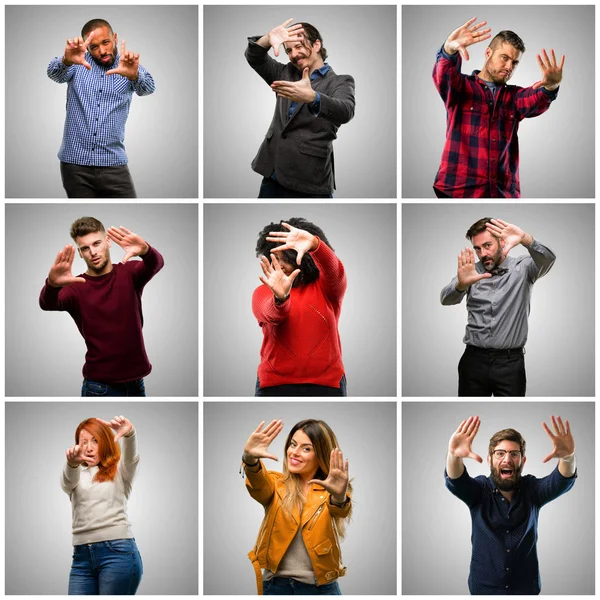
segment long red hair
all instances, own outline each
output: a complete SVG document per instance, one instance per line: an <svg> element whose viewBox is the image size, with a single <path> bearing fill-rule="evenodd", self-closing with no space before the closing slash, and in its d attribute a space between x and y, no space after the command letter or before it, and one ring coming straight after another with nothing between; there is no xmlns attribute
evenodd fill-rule
<svg viewBox="0 0 600 600"><path fill-rule="evenodd" d="M114 441L114 433L108 426L104 425L95 418L89 418L79 424L75 434L75 443L79 445L79 437L82 430L85 430L97 440L98 444L98 454L99 456L98 471L92 480L98 483L114 480L120 458L120 447L118 443Z"/></svg>

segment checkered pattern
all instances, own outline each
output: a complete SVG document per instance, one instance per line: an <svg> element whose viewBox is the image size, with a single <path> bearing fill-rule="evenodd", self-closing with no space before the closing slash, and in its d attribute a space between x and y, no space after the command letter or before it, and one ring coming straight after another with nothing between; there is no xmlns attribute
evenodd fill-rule
<svg viewBox="0 0 600 600"><path fill-rule="evenodd" d="M62 144L58 154L60 160L67 163L88 166L124 166L128 161L124 145L125 127L133 92L141 96L148 95L154 92L155 86L152 76L140 65L138 72L138 79L134 82L118 74L106 75L106 71L117 66L121 57L117 55L114 65L104 68L97 64L88 52L85 59L92 67L91 71L80 65L64 66L61 57L55 58L49 65L47 71L49 78L58 83L67 83L66 117Z"/></svg>
<svg viewBox="0 0 600 600"><path fill-rule="evenodd" d="M458 53L449 60L439 49L433 71L434 83L445 104L447 112L447 126L446 139L440 167L435 179L434 188L443 194L459 198L504 197L511 198L520 197L518 130L520 121L525 118L538 116L545 112L557 95L557 91L549 92L543 88L536 89L509 85L501 85L494 96L488 87L477 75L479 70L468 76L461 73L461 58Z"/></svg>

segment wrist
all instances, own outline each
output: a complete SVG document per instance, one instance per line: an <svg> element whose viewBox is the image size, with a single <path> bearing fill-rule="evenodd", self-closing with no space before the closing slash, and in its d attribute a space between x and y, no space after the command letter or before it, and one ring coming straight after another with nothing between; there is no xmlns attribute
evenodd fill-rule
<svg viewBox="0 0 600 600"><path fill-rule="evenodd" d="M330 496L331 502L331 503L335 505L335 506L342 507L349 501L346 494L344 494L340 496L332 495Z"/></svg>
<svg viewBox="0 0 600 600"><path fill-rule="evenodd" d="M75 465L72 464L67 461L67 465L71 468L75 469L78 468L80 463Z"/></svg>
<svg viewBox="0 0 600 600"><path fill-rule="evenodd" d="M528 247L532 244L533 240L533 238L530 234L526 233L524 233L521 243L523 246Z"/></svg>
<svg viewBox="0 0 600 600"><path fill-rule="evenodd" d="M450 47L449 46L447 41L446 41L443 46L444 53L445 51L447 55L452 55L456 54L457 51Z"/></svg>
<svg viewBox="0 0 600 600"><path fill-rule="evenodd" d="M274 295L274 300L276 305L281 305L285 303L289 298L290 297L290 293L288 292L284 297L280 297L275 294Z"/></svg>
<svg viewBox="0 0 600 600"><path fill-rule="evenodd" d="M135 432L135 429L132 425L132 427L128 433L123 436L128 438L133 436Z"/></svg>
<svg viewBox="0 0 600 600"><path fill-rule="evenodd" d="M243 455L242 456L242 462L247 466L252 468L258 466L260 463L260 459L254 456L249 454L244 451Z"/></svg>
<svg viewBox="0 0 600 600"><path fill-rule="evenodd" d="M455 287L456 291L460 292L461 293L465 292L468 289L469 285L464 285L459 282L458 282Z"/></svg>
<svg viewBox="0 0 600 600"><path fill-rule="evenodd" d="M546 86L548 85L542 87L548 91L554 91L559 88L560 83L557 83L552 85Z"/></svg>
<svg viewBox="0 0 600 600"><path fill-rule="evenodd" d="M146 242L145 245L143 247L141 253L140 251L140 256L143 256L147 254L149 250L149 246Z"/></svg>
<svg viewBox="0 0 600 600"><path fill-rule="evenodd" d="M567 463L571 463L574 461L575 457L575 452L573 452L573 453L565 457L560 458L559 460L563 460L562 461Z"/></svg>
<svg viewBox="0 0 600 600"><path fill-rule="evenodd" d="M70 67L68 66L72 66L74 64L71 60L70 62L63 54L63 56L61 60L64 65Z"/></svg>
<svg viewBox="0 0 600 600"><path fill-rule="evenodd" d="M55 283L49 278L47 279L49 287L55 288L59 288L63 286L61 286Z"/></svg>

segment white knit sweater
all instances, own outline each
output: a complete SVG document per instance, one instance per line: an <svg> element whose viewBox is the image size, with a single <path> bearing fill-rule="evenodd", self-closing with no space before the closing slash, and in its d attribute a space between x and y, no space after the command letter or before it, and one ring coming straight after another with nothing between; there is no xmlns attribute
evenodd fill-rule
<svg viewBox="0 0 600 600"><path fill-rule="evenodd" d="M72 468L66 462L61 477L61 488L69 495L72 505L72 542L74 546L88 543L133 537L127 515L127 500L131 492L133 481L139 461L135 429L131 436L122 438L121 455L115 480L99 483L91 481L98 471L98 466Z"/></svg>

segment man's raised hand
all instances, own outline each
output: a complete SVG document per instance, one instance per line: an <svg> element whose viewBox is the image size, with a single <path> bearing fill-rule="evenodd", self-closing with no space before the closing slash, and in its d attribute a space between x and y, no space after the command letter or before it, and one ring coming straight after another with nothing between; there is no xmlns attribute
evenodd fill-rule
<svg viewBox="0 0 600 600"><path fill-rule="evenodd" d="M278 242L283 244L273 249L272 252L279 252L292 249L297 251L297 264L300 265L303 255L312 250L316 249L317 243L316 237L308 232L292 226L284 222L280 223L290 231L278 232L270 232L266 240L270 242Z"/></svg>
<svg viewBox="0 0 600 600"><path fill-rule="evenodd" d="M473 24L477 17L473 17L463 25L451 33L448 37L444 45L445 52L452 55L459 51L465 60L469 60L470 57L466 48L471 45L487 39L491 37L491 28L479 29L488 23L484 21L474 25Z"/></svg>
<svg viewBox="0 0 600 600"><path fill-rule="evenodd" d="M275 56L279 57L279 46L284 43L290 43L302 41L304 32L302 24L298 23L289 27L288 26L294 19L292 18L287 20L282 24L272 29L268 34L268 41L271 47L273 48Z"/></svg>
<svg viewBox="0 0 600 600"><path fill-rule="evenodd" d="M542 424L544 429L552 441L554 446L553 451L544 458L542 462L545 463L554 458L564 458L572 455L575 451L575 443L570 428L569 422L565 419L565 424L563 424L561 417L550 416L554 430L554 434L549 428L544 421Z"/></svg>
<svg viewBox="0 0 600 600"><path fill-rule="evenodd" d="M459 427L450 438L448 448L449 453L458 458L471 458L482 464L483 459L472 451L472 443L480 427L480 420L478 416L470 416L467 420L463 420Z"/></svg>
<svg viewBox="0 0 600 600"><path fill-rule="evenodd" d="M66 40L66 46L64 51L63 62L66 66L70 66L73 64L79 64L91 71L92 66L85 60L85 55L88 46L94 34L95 30L93 30L84 41L82 37L71 38Z"/></svg>
<svg viewBox="0 0 600 600"><path fill-rule="evenodd" d="M249 462L253 462L252 459L269 458L278 462L278 458L268 452L269 445L281 431L283 428L283 420L273 420L263 429L266 421L262 421L256 429L252 433L248 439L244 447L244 463L247 458Z"/></svg>
<svg viewBox="0 0 600 600"><path fill-rule="evenodd" d="M62 287L76 283L86 283L85 279L81 277L73 277L72 272L72 266L75 254L75 248L71 245L66 245L58 254L49 272L48 279L50 286L55 287Z"/></svg>
<svg viewBox="0 0 600 600"><path fill-rule="evenodd" d="M260 265L265 276L259 276L260 281L269 287L275 296L280 300L284 300L288 295L293 285L295 279L302 270L298 269L294 270L289 276L284 273L278 260L275 254L271 254L271 264L265 256L261 257Z"/></svg>
<svg viewBox="0 0 600 600"><path fill-rule="evenodd" d="M298 81L288 81L282 80L274 81L271 85L272 90L276 92L278 97L284 97L294 102L313 103L316 97L316 93L312 88L310 81L309 70L307 66L303 70L302 78Z"/></svg>
<svg viewBox="0 0 600 600"><path fill-rule="evenodd" d="M120 50L120 55L118 67L106 71L106 75L119 74L133 81L137 80L138 76L139 59L140 55L127 50L125 40L122 40Z"/></svg>
<svg viewBox="0 0 600 600"><path fill-rule="evenodd" d="M562 55L561 61L558 66L555 54L554 49L551 49L552 61L548 56L544 48L542 51L542 56L536 55L538 64L542 72L542 79L533 85L533 89L537 89L542 86L549 90L553 90L557 88L562 79L562 71L565 60L565 55Z"/></svg>
<svg viewBox="0 0 600 600"><path fill-rule="evenodd" d="M125 251L125 255L121 261L123 264L135 256L142 256L146 254L148 250L148 244L138 235L130 231L122 226L117 227L110 227L107 231L107 236Z"/></svg>
<svg viewBox="0 0 600 600"><path fill-rule="evenodd" d="M480 273L476 270L474 254L473 250L470 248L464 248L458 256L458 265L457 272L458 284L462 291L466 290L469 287L482 279L492 277L491 273L486 272Z"/></svg>
<svg viewBox="0 0 600 600"><path fill-rule="evenodd" d="M522 243L527 246L532 242L532 237L517 226L498 219L491 219L490 223L486 223L486 229L494 236L504 241L503 252L506 257L510 250L516 246Z"/></svg>

